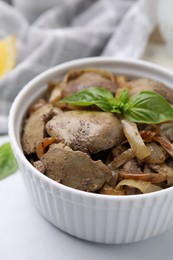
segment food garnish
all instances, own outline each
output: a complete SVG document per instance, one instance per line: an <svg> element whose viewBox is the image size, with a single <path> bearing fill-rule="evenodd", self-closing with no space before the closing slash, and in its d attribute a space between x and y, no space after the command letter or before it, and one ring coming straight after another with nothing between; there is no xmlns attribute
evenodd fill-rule
<svg viewBox="0 0 173 260"><path fill-rule="evenodd" d="M83 106L88 106L95 105L104 111L114 113L121 114L127 119L133 122L151 124L156 124L164 122L173 120L173 109L164 97L155 92L147 91L142 91L136 95L132 97L130 97L127 89L122 90L118 96L114 98L111 92L103 88L90 88L88 89L82 90L76 93L61 100L60 103L66 103L74 105Z"/></svg>
<svg viewBox="0 0 173 260"><path fill-rule="evenodd" d="M1 146L0 147L0 180L3 179L12 174L18 169L18 166L15 158L12 151L10 143L6 143Z"/></svg>

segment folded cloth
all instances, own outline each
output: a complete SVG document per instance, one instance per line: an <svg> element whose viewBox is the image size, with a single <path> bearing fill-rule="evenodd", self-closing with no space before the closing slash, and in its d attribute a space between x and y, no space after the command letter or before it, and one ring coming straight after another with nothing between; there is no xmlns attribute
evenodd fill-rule
<svg viewBox="0 0 173 260"><path fill-rule="evenodd" d="M70 60L86 57L97 56L112 56L120 58L140 58L144 50L151 32L155 26L156 22L155 12L157 0L85 0L75 0L71 1L65 0L60 4L42 14L33 24L29 24L24 16L18 10L4 2L0 1L0 37L10 34L15 34L17 41L17 63L16 67L3 77L0 80L0 134L7 132L8 113L12 102L19 91L29 81L38 74L51 67Z"/></svg>

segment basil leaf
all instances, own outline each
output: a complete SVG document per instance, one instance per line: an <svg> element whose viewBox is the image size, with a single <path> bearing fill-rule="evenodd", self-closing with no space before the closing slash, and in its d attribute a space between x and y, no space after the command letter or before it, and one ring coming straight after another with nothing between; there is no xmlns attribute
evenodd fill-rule
<svg viewBox="0 0 173 260"><path fill-rule="evenodd" d="M114 98L111 92L103 88L89 88L80 91L76 93L61 100L60 103L66 103L75 105L80 106L87 106L96 105L102 109L104 111L110 112L112 107L110 100L113 100L114 102Z"/></svg>
<svg viewBox="0 0 173 260"><path fill-rule="evenodd" d="M129 102L129 96L128 91L129 90L126 89L122 90L116 98L112 101L110 101L113 108L112 107L111 112L118 113L123 113L124 108L125 104Z"/></svg>
<svg viewBox="0 0 173 260"><path fill-rule="evenodd" d="M129 102L129 97L128 90L127 89L123 89L115 99L115 102L119 104L120 106L124 106L125 104Z"/></svg>
<svg viewBox="0 0 173 260"><path fill-rule="evenodd" d="M153 124L163 123L161 122L169 121L173 120L173 110L169 103L166 100L166 99L157 93L148 91L142 91L130 99L130 100L124 107L123 115L129 120L135 122L140 123Z"/></svg>
<svg viewBox="0 0 173 260"><path fill-rule="evenodd" d="M131 98L129 97L128 90L122 90L118 96L114 98L111 92L103 88L88 88L90 89L85 89L74 94L61 100L60 103L67 103L80 106L87 106L96 105L102 109L103 111L122 114L124 117L133 122L151 124L156 124L161 123L167 121L173 121L173 109L164 97L155 92L143 91Z"/></svg>
<svg viewBox="0 0 173 260"><path fill-rule="evenodd" d="M8 176L15 172L18 168L18 166L15 158L14 157L11 147L10 143L6 143L1 146L0 147L0 180L7 177Z"/></svg>
<svg viewBox="0 0 173 260"><path fill-rule="evenodd" d="M106 112L111 112L112 110L112 104L108 101L104 100L106 101L100 101L102 100L98 101L97 101L94 103L93 104L97 106L102 110Z"/></svg>

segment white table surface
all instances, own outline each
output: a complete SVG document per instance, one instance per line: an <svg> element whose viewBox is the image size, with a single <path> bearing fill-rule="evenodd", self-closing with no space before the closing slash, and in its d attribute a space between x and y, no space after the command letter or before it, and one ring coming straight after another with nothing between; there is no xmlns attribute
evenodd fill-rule
<svg viewBox="0 0 173 260"><path fill-rule="evenodd" d="M19 172L16 173L0 182L0 260L55 260L59 259L66 260L93 260L97 259L102 260L108 259L109 260L161 260L173 260L173 227L169 230L161 234L154 238L144 241L136 243L123 245L107 245L92 243L75 238L61 231L53 226L42 217L33 206L31 202ZM171 69L173 69L173 57L170 56L162 46L157 46L149 45L144 55L144 59L158 63ZM8 140L8 137L2 136L0 138L0 144Z"/></svg>

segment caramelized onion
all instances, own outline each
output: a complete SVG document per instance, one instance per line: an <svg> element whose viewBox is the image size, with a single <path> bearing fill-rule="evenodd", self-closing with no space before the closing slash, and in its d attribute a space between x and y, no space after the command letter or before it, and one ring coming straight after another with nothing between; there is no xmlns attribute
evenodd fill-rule
<svg viewBox="0 0 173 260"><path fill-rule="evenodd" d="M166 180L166 176L162 175L164 174L158 173L133 173L125 172L121 172L119 175L120 179L128 179L139 180L152 183L153 184L158 184L165 181Z"/></svg>
<svg viewBox="0 0 173 260"><path fill-rule="evenodd" d="M148 142L152 141L157 134L158 133L147 130L143 130L139 132L141 133L140 134L143 140L147 142Z"/></svg>
<svg viewBox="0 0 173 260"><path fill-rule="evenodd" d="M169 167L166 165L151 165L151 168L158 172L159 173L166 178L168 186L172 186L173 184L173 169Z"/></svg>
<svg viewBox="0 0 173 260"><path fill-rule="evenodd" d="M154 132L150 131L147 131L145 130L140 132L141 137L146 141L150 141L154 140L158 142L171 156L172 158L173 156L173 145L167 138L160 135Z"/></svg>
<svg viewBox="0 0 173 260"><path fill-rule="evenodd" d="M131 147L137 158L140 158L138 159L142 160L148 156L150 155L150 151L146 146L139 133L136 123L131 122L127 120L123 119L124 120L121 120L123 127L124 133Z"/></svg>
<svg viewBox="0 0 173 260"><path fill-rule="evenodd" d="M57 85L51 92L49 99L49 101L51 104L55 104L62 98L62 94L63 90L60 86Z"/></svg>
<svg viewBox="0 0 173 260"><path fill-rule="evenodd" d="M125 179L125 180L120 181L116 187L115 188L115 189L120 190L124 191L123 190L123 187L126 186L127 186L135 188L139 190L143 193L148 193L158 191L163 189L158 186L153 184L152 184L148 182L136 180L129 179Z"/></svg>
<svg viewBox="0 0 173 260"><path fill-rule="evenodd" d="M158 142L159 142L162 147L171 155L172 158L173 156L173 146L170 142L169 140L164 137L160 136L156 136L154 139Z"/></svg>
<svg viewBox="0 0 173 260"><path fill-rule="evenodd" d="M111 73L107 71L101 69L91 68L88 68L84 69L76 69L72 70L68 73L66 75L64 78L63 82L67 82L66 83L77 78L83 74L86 73L95 73L100 75L112 81L113 83L115 80L114 75Z"/></svg>
<svg viewBox="0 0 173 260"><path fill-rule="evenodd" d="M129 148L118 156L114 158L114 159L109 165L110 168L112 169L116 169L121 166L128 161L134 158L135 156L135 155L132 149L130 148Z"/></svg>
<svg viewBox="0 0 173 260"><path fill-rule="evenodd" d="M99 193L101 194L110 195L124 195L124 192L120 190L117 190L111 187L107 184L105 184L101 189Z"/></svg>
<svg viewBox="0 0 173 260"><path fill-rule="evenodd" d="M46 137L48 138L44 138L37 144L36 151L37 156L39 159L44 155L45 151L46 148L53 143L57 143L58 141L59 140L55 137Z"/></svg>
<svg viewBox="0 0 173 260"><path fill-rule="evenodd" d="M41 107L45 105L46 103L47 102L43 99L39 99L38 101L31 106L28 110L28 114L30 114L36 111L37 110Z"/></svg>
<svg viewBox="0 0 173 260"><path fill-rule="evenodd" d="M131 88L131 87L125 76L120 75L115 77L117 85L119 86L119 87L118 91L119 89L122 90L122 88L125 88L130 90Z"/></svg>

